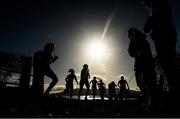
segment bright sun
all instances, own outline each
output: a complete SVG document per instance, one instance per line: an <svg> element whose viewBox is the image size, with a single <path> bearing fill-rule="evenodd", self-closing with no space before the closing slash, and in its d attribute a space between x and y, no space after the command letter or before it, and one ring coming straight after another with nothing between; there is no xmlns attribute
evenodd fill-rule
<svg viewBox="0 0 180 119"><path fill-rule="evenodd" d="M102 42L93 42L93 43L89 45L88 52L89 56L93 58L103 58L101 57L105 56L106 51L105 44Z"/></svg>

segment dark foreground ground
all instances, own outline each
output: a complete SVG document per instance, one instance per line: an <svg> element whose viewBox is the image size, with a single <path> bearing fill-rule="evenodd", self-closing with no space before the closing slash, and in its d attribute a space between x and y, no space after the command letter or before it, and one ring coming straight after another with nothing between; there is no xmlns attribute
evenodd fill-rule
<svg viewBox="0 0 180 119"><path fill-rule="evenodd" d="M100 118L120 118L127 117L125 118L131 117L135 118L146 117L170 117L168 118L175 117L180 117L179 109L167 108L165 100L160 100L157 105L150 110L145 110L145 107L142 100L113 101L107 100L75 100L77 99L70 100L66 98L59 94L51 94L50 96L46 96L43 101L40 102L36 104L32 104L32 100L29 96L26 98L15 93L8 93L12 89L6 89L6 91L1 91L0 108L0 117L14 117L12 118L21 117L26 117L24 118L31 117L44 117L65 118L82 118L80 117L89 118L95 118L93 117ZM18 90L13 88L13 91Z"/></svg>

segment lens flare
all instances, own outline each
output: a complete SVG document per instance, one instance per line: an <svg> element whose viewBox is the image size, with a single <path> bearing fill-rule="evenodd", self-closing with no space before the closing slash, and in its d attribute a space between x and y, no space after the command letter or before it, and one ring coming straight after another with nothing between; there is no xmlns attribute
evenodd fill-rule
<svg viewBox="0 0 180 119"><path fill-rule="evenodd" d="M105 44L104 44L101 42L95 42L91 44L88 49L88 55L93 58L103 58L104 55L105 57L106 47L105 49Z"/></svg>

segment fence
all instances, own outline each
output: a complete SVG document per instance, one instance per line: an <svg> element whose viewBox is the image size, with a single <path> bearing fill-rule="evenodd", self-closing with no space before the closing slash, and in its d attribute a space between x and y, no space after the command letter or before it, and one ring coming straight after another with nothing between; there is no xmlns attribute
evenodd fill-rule
<svg viewBox="0 0 180 119"><path fill-rule="evenodd" d="M28 56L20 55L19 54L5 53L0 52L0 87L6 87L6 83L7 84L17 85L21 90L27 90L30 86L30 79L32 75L31 73L32 61L32 57ZM12 74L15 74L16 79L14 80L12 80ZM7 81L10 80L11 78L11 81Z"/></svg>

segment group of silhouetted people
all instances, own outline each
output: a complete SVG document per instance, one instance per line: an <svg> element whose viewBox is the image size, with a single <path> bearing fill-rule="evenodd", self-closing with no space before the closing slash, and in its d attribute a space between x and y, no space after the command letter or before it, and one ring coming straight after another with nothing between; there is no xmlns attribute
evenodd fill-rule
<svg viewBox="0 0 180 119"><path fill-rule="evenodd" d="M32 87L32 90L35 97L35 99L37 99L41 100L43 97L43 95L49 95L50 90L55 86L58 81L58 79L56 75L52 70L50 67L50 64L54 62L58 57L57 56L53 57L52 58L52 53L54 49L54 44L52 43L48 43L44 48L44 50L43 51L39 51L34 54L33 61L33 69L34 75ZM103 82L101 78L100 81L97 81L95 76L89 83L90 76L89 69L87 64L84 64L82 69L81 72L80 78L80 82L78 83L75 73L74 69L71 69L67 72L69 73L65 79L66 83L66 90L69 94L71 100L72 99L73 89L73 80L75 80L78 86L79 84L80 86L80 88L78 94L78 98L79 100L83 89L84 84L85 85L87 90L86 91L85 100L87 100L87 97L89 93L90 84L92 83L93 100L94 98L95 100L96 90L97 92L97 87L98 85L99 92L101 99L104 99L105 94L106 90L106 86L104 82ZM123 76L122 76L120 81L118 82L118 86L122 88L120 88L120 94L121 92L123 96L124 94L124 93L126 86L125 86L127 83ZM44 94L44 76L47 76L51 78L52 80L52 81L47 89ZM111 96L110 92L116 90L111 88L115 88L115 84L111 83L111 87L109 84L109 93ZM113 92L115 96L117 94Z"/></svg>
<svg viewBox="0 0 180 119"><path fill-rule="evenodd" d="M96 92L97 90L97 86L99 87L100 95L101 99L104 99L105 92L106 92L105 84L101 79L99 82L95 79L97 78L95 77L92 78L94 79L89 82L90 77L89 68L88 70L88 65L86 64L84 64L83 67L82 71L81 69L80 82L78 83L78 82L73 69L68 70L71 71L73 71L73 74L72 72L65 78L66 84L66 88L65 90L68 94L69 92L70 98L71 100L72 98L73 83L73 79L75 79L77 83L77 84L80 84L80 88L78 94L78 100L80 100L80 98L83 88L84 84L86 87L86 91L85 100L87 100L87 97L89 93L90 85L92 82L92 89L93 95L93 99L95 99Z"/></svg>
<svg viewBox="0 0 180 119"><path fill-rule="evenodd" d="M170 91L170 95L169 99L175 99L178 92L178 86L179 84L177 78L175 57L176 53L176 45L177 35L175 27L173 25L171 18L171 10L166 1L167 0L142 0L144 5L151 13L146 22L144 26L144 32L135 28L130 28L128 31L128 36L130 40L128 50L129 55L135 59L134 68L136 81L146 101L148 106L156 105L157 100L159 95L157 91L158 90L157 81L157 75L155 70L155 66L153 54L152 54L149 42L146 39L147 35L145 34L150 34L152 40L153 40L155 48L157 54L157 58L159 66L161 66L165 76L167 78L168 84ZM58 81L57 77L50 67L50 64L54 62L58 57L52 57L52 53L54 49L54 44L50 43L45 46L44 51L39 51L34 54L33 63L33 67L34 75L32 88L35 95L40 97L44 94L48 95L51 89L55 86ZM97 87L98 85L100 93L100 97L103 99L105 94L106 88L105 84L101 79L98 83L95 76L89 83L90 76L88 66L87 64L84 64L81 73L80 78L80 82L78 83L74 70L72 69L69 70L70 74L66 78L66 87L70 94L70 98L72 98L73 84L73 80L75 79L77 83L80 87L78 95L78 99L80 99L84 84L87 89L85 98L86 100L89 93L90 84L92 83L93 99L95 98ZM125 95L127 82L124 79L123 76L116 86L113 80L108 86L110 99L116 98L116 92L115 88L117 85L120 86L120 97L123 97ZM44 79L43 79L45 75L51 78L52 81L46 91L43 94L44 89L43 90Z"/></svg>
<svg viewBox="0 0 180 119"><path fill-rule="evenodd" d="M83 87L84 83L86 86L86 91L85 100L87 100L87 97L89 93L89 89L91 84L92 84L92 88L93 100L94 100L97 93L97 90L99 90L99 94L101 99L104 100L105 95L106 91L106 85L101 78L98 82L97 80L98 79L94 76L92 80L89 82L90 75L88 70L88 65L86 64L85 63L81 72L80 87L78 94L78 99L80 99L81 94ZM114 99L114 100L118 99L123 100L121 99L126 98L126 95L125 95L128 91L129 90L129 86L127 82L124 78L124 76L121 76L121 81L120 79L117 85L116 85L114 81L110 82L108 86L108 90L109 98L110 100ZM73 69L71 69L67 72L70 72L65 79L66 83L66 87L65 92L69 93L70 99L72 99L73 87L73 80L75 79L77 83L77 85L79 84L77 80L76 76ZM116 93L116 87L118 86L120 88L118 96Z"/></svg>
<svg viewBox="0 0 180 119"><path fill-rule="evenodd" d="M85 64L84 63L83 68L81 71L80 82L78 83L76 76L74 73L75 71L72 69L71 69L67 72L71 72L65 79L66 83L66 87L65 92L69 93L70 97L70 99L72 99L73 87L73 80L75 79L77 83L77 85L80 84L80 88L78 94L78 100L80 100L80 98L83 88L84 84L86 87L86 91L85 100L87 100L87 97L89 93L90 85L92 83L93 99L95 98L97 87L98 84L100 92L102 99L103 99L105 93L103 93L103 91L105 92L105 88L103 84L104 84L101 79L99 83L96 79L96 77L94 77L92 81L89 82L90 76L88 66L89 65Z"/></svg>
<svg viewBox="0 0 180 119"><path fill-rule="evenodd" d="M93 100L94 100L97 93L97 90L99 90L99 93L101 100L104 100L106 91L106 85L101 78L98 82L97 79L98 78L94 76L92 80L89 83L90 76L88 66L89 65L85 64L84 63L83 68L81 71L80 84L80 88L78 94L78 100L80 100L80 97L83 89L84 83L86 87L85 101L86 99L87 101L87 97L89 93L90 87L91 83L92 84L92 88ZM121 81L120 79L117 85L116 85L114 81L110 82L108 86L108 90L109 98L111 100L115 99L114 100L118 99L123 100L121 99L126 98L126 95L130 88L127 82L124 78L124 76L121 76ZM78 86L79 84L76 77L75 72L73 69L71 69L67 72L70 72L65 79L66 82L66 86L65 93L68 93L70 97L70 99L72 99L73 87L73 82L74 78ZM116 93L116 86L118 86L120 88L118 96Z"/></svg>
<svg viewBox="0 0 180 119"><path fill-rule="evenodd" d="M126 80L125 81L124 76L121 76L119 82L118 80L117 86L114 81L110 82L108 85L109 100L121 100L125 99L126 101L127 95L128 94L130 89L128 84ZM118 94L117 95L116 88L116 87L120 87L118 88L120 89Z"/></svg>
<svg viewBox="0 0 180 119"><path fill-rule="evenodd" d="M87 101L87 97L89 93L89 89L91 84L92 84L91 90L92 89L93 100L94 100L97 93L97 90L99 90L99 93L101 100L104 100L106 91L106 85L101 78L98 82L97 79L98 78L94 76L92 80L89 82L90 75L88 71L87 72L88 65L86 64L85 63L81 72L80 88L78 94L78 100L80 100L81 93L82 93L83 86L85 83L87 91L86 89L85 101L86 99ZM121 76L121 79L119 80L117 85L116 85L114 81L110 82L108 86L109 101L110 100L117 100L115 99L123 100L124 97L126 100L126 95L130 89L128 84L126 80L125 81L124 76ZM74 78L77 84L79 84L77 80L76 75L73 73L76 72L72 69L71 69L67 72L70 72L65 79L66 83L66 86L65 93L68 93L70 97L70 99L72 99L73 87L73 82ZM120 87L119 94L116 93L116 88L118 85L119 89ZM84 77L87 79L83 79ZM86 77L84 76L88 76Z"/></svg>

